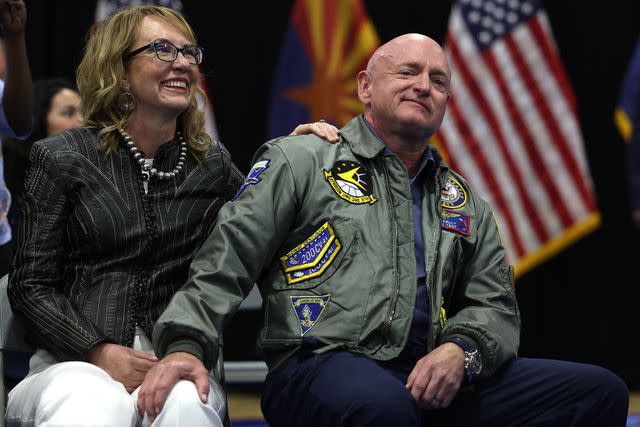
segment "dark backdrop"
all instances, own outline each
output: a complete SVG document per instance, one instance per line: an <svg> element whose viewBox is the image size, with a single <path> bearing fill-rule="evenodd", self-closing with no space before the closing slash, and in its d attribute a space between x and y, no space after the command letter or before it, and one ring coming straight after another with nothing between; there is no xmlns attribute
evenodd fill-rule
<svg viewBox="0 0 640 427"><path fill-rule="evenodd" d="M603 220L601 228L518 280L516 287L523 319L521 355L560 358L601 364L620 374L632 388L640 388L639 360L632 348L638 340L639 296L640 233L633 230L629 217L628 190L624 167L625 146L615 130L612 119L620 83L640 29L640 2L632 0L566 0L545 2L560 53L577 96L585 144ZM247 173L253 152L265 139L268 96L282 37L287 26L292 0L269 0L236 2L183 0L186 15L198 35L200 44L206 48L204 67L213 96L219 133L240 168ZM27 41L33 77L61 76L73 79L88 29L94 20L95 1L45 0L26 0L29 15ZM451 5L450 0L364 0L365 6L383 42L405 32L422 32L442 42ZM256 312L240 312L226 332L225 359L255 359L254 341L257 319Z"/></svg>

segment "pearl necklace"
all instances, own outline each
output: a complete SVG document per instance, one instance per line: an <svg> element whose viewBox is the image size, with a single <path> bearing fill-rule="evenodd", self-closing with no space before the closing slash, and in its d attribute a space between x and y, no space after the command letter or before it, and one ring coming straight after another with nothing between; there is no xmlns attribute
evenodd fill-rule
<svg viewBox="0 0 640 427"><path fill-rule="evenodd" d="M126 144L127 148L142 170L142 176L145 181L149 180L151 177L156 176L160 179L169 179L175 177L183 168L186 158L187 150L186 143L180 131L178 134L178 139L180 143L180 152L177 164L175 168L172 171L168 172L157 171L157 169L149 166L130 137L123 129L119 129L119 131Z"/></svg>

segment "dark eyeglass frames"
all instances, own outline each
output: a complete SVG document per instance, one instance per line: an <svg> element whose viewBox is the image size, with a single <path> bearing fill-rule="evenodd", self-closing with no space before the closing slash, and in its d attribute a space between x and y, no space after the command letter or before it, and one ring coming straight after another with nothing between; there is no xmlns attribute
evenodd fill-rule
<svg viewBox="0 0 640 427"><path fill-rule="evenodd" d="M134 56L146 50L150 50L154 52L159 60L167 62L171 62L175 61L179 51L190 64L197 65L201 63L203 58L204 49L198 46L193 45L189 45L179 48L174 45L170 42L165 40L157 40L132 51L125 55L124 59L128 60Z"/></svg>

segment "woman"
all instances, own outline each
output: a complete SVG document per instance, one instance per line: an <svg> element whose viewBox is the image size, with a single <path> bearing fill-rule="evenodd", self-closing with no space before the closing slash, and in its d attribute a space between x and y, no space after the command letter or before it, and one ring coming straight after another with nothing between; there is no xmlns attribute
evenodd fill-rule
<svg viewBox="0 0 640 427"><path fill-rule="evenodd" d="M15 262L9 281L9 297L14 310L22 315L39 349L31 360L29 376L11 391L7 409L7 421L26 424L132 426L140 423L156 425L220 425L226 411L224 394L218 383L210 376L208 395L198 396L192 381L177 383L159 415L153 420L135 410L136 390L156 361L149 338L155 321L186 278L191 259L213 227L218 208L234 194L244 179L221 144L210 140L204 129L204 114L197 108L198 68L203 53L185 19L170 9L153 6L139 6L120 10L97 27L91 35L76 75L86 126L37 142L31 151L32 171L26 184L23 225L19 226Z"/></svg>
<svg viewBox="0 0 640 427"><path fill-rule="evenodd" d="M31 133L25 141L21 141L10 138L3 138L2 145L4 164L5 181L11 195L12 200L8 217L11 228L15 229L21 217L21 203L28 162L29 153L35 141L51 136L63 131L79 127L82 121L82 115L80 109L80 96L74 83L63 78L48 78L37 80L33 84L33 128Z"/></svg>

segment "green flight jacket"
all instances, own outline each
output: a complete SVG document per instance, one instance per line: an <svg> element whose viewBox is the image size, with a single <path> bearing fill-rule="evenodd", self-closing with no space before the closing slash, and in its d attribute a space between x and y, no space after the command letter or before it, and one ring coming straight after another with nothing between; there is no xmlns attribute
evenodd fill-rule
<svg viewBox="0 0 640 427"><path fill-rule="evenodd" d="M364 354L379 361L397 357L406 343L414 311L417 283L413 228L412 198L407 170L396 155L384 155L385 146L374 134L360 115L341 130L342 142L333 145L313 135L279 138L265 143L254 156L255 164L235 199L221 207L214 230L192 262L188 281L173 299L155 326L153 338L158 355L184 350L198 356L211 369L220 353L219 344L223 327L256 282L263 298L261 330L257 339L271 369L295 351L307 338L320 345L316 352L341 349ZM505 253L491 209L486 202L473 193L464 179L449 169L434 149L436 172L423 181L422 220L431 326L428 332L428 352L455 334L477 346L484 360L480 378L487 377L518 352L520 321L510 268L505 262Z"/></svg>

